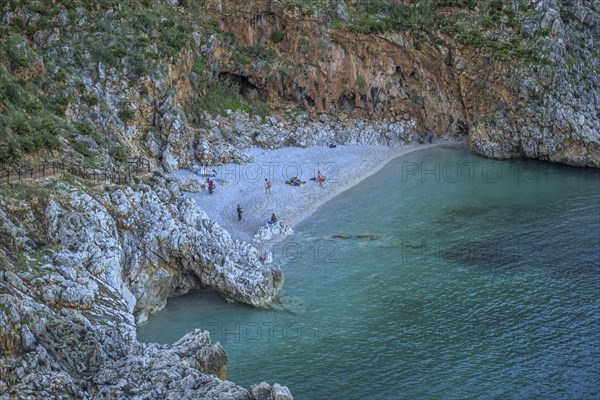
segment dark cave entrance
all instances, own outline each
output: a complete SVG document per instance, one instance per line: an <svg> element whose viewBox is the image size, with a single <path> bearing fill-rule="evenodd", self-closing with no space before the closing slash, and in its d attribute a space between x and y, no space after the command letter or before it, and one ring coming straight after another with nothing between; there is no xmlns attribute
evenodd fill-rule
<svg viewBox="0 0 600 400"><path fill-rule="evenodd" d="M236 74L228 72L221 72L218 77L219 81L223 83L236 86L239 90L239 92L246 100L251 101L262 100L266 97L264 93L257 88L257 86L250 82L249 78L246 76Z"/></svg>

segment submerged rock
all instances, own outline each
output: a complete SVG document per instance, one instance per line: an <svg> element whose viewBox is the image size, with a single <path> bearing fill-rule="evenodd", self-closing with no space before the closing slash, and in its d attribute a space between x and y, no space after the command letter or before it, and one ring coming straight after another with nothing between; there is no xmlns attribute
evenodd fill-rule
<svg viewBox="0 0 600 400"><path fill-rule="evenodd" d="M380 237L380 236L376 234L335 234L328 237L328 240L335 239L340 239L344 240L353 239L364 241L375 241L381 238Z"/></svg>
<svg viewBox="0 0 600 400"><path fill-rule="evenodd" d="M290 313L294 315L304 315L308 313L309 307L309 303L305 302L302 298L296 297L283 296L277 299L277 301L273 302L270 307L271 309Z"/></svg>

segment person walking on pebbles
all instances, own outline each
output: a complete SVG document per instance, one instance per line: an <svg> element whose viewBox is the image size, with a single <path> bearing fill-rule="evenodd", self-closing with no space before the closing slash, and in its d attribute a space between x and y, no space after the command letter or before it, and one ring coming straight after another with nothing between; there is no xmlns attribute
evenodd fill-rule
<svg viewBox="0 0 600 400"><path fill-rule="evenodd" d="M323 181L324 183L325 177L325 176L321 174L320 170L318 171L317 172L317 179L319 184L321 188L324 188Z"/></svg>
<svg viewBox="0 0 600 400"><path fill-rule="evenodd" d="M240 204L238 204L237 207L238 222L242 220L243 210L244 209L242 209Z"/></svg>
<svg viewBox="0 0 600 400"><path fill-rule="evenodd" d="M266 181L265 188L266 193L270 193L271 187L272 186L271 181L267 178L265 178L265 183Z"/></svg>

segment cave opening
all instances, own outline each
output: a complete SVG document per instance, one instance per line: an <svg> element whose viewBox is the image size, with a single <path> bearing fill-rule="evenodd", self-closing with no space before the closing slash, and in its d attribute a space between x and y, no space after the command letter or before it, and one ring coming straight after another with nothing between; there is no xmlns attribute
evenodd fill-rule
<svg viewBox="0 0 600 400"><path fill-rule="evenodd" d="M264 101L266 96L258 87L251 82L247 76L232 73L228 72L221 72L218 77L219 81L223 83L235 85L239 90L239 92L246 100L251 101L260 100Z"/></svg>
<svg viewBox="0 0 600 400"><path fill-rule="evenodd" d="M340 97L337 102L337 107L339 111L349 114L355 109L356 105L356 94L353 92L347 92Z"/></svg>

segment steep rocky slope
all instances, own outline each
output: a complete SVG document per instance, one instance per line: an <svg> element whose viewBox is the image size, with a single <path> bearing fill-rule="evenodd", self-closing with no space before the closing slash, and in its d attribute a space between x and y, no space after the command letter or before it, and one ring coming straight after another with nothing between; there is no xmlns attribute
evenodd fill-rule
<svg viewBox="0 0 600 400"><path fill-rule="evenodd" d="M131 398L233 398L237 399L268 398L292 398L284 387L261 384L254 394L227 381L227 356L219 344L211 344L208 332L192 331L172 346L139 343L136 339L136 322L143 321L149 313L163 307L168 296L186 292L193 288L214 287L227 298L260 306L276 297L283 283L281 271L264 267L258 259L256 248L232 241L228 233L212 222L191 201L180 196L176 185L167 186L157 177L152 184L122 189L107 186L105 194L77 183L49 183L43 186L24 185L2 191L0 216L3 228L0 285L0 398ZM36 203L26 205L16 198L20 193L34 196Z"/></svg>
<svg viewBox="0 0 600 400"><path fill-rule="evenodd" d="M246 90L273 104L284 102L287 107L297 106L312 113L331 113L343 120L350 117L415 121L417 132L429 130L437 134L468 134L472 149L483 155L497 158L530 157L582 166L600 166L600 104L598 99L600 62L597 47L600 36L600 17L597 3L588 2L543 0L524 2L489 2L498 9L486 10L485 3L469 8L441 7L426 37L418 39L413 32L397 32L382 28L365 28L375 31L367 35L352 28L351 7L343 1L337 1L337 18L349 20L348 24L325 24L315 11L304 17L281 1L263 2L258 7L241 6L225 1L213 1L223 31L232 35L236 46L221 44L210 57L220 66L220 75L235 79ZM486 18L497 18L497 25L491 25ZM246 54L254 56L252 60L242 58ZM467 21L474 25L465 29Z"/></svg>
<svg viewBox="0 0 600 400"><path fill-rule="evenodd" d="M266 147L324 145L331 143L399 144L413 140L416 134L430 131L438 136L466 136L473 150L492 158L529 157L581 166L600 167L600 69L598 47L600 23L598 2L567 0L416 1L368 0L175 1L171 0L60 0L50 6L43 0L6 1L0 7L0 164L13 167L61 157L92 168L119 167L131 157L146 156L157 170L171 171L196 163L249 162L242 149L252 146ZM236 242L197 207L179 196L177 188L158 177L130 187L91 187L63 175L59 183L6 186L0 192L0 397L151 398L290 398L285 386L260 384L249 391L225 381L226 356L218 344L213 346L204 332L192 332L173 346L146 345L135 341L135 324L165 305L166 297L209 285L228 299L263 306L276 297L284 280L279 271L265 268L255 247Z"/></svg>
<svg viewBox="0 0 600 400"><path fill-rule="evenodd" d="M130 155L145 155L155 159L170 171L206 155L213 146L222 159L236 159L235 151L222 144L242 141L252 145L302 144L307 141L297 137L299 116L314 121L324 114L342 123L349 120L409 124L415 133L429 131L437 135L468 135L473 150L493 158L530 157L583 166L599 166L598 71L599 10L596 2L543 0L539 1L494 0L487 2L440 0L430 2L287 0L245 2L210 0L204 2L132 0L126 2L64 1L47 11L40 0L30 0L5 4L0 21L4 39L0 41L0 77L5 88L0 99L3 123L0 162L24 162L27 154L47 153L55 157L62 153L94 167L122 162ZM270 113L292 133L271 143L253 140L254 135L235 129L224 131L210 119L229 110L242 110L269 124Z"/></svg>

